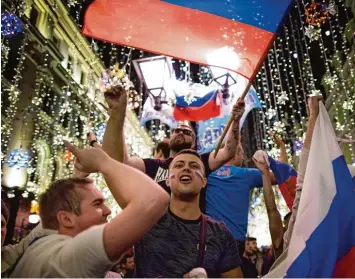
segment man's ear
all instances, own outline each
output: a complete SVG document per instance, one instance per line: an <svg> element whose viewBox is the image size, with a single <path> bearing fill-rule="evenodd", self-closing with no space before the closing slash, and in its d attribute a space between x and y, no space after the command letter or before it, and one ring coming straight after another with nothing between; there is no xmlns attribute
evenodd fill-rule
<svg viewBox="0 0 355 279"><path fill-rule="evenodd" d="M205 188L207 183L207 178L203 178L203 183L202 188Z"/></svg>
<svg viewBox="0 0 355 279"><path fill-rule="evenodd" d="M70 213L66 211L59 211L57 214L57 220L59 224L59 226L61 226L65 228L73 228L75 223L75 222L74 218L73 213Z"/></svg>

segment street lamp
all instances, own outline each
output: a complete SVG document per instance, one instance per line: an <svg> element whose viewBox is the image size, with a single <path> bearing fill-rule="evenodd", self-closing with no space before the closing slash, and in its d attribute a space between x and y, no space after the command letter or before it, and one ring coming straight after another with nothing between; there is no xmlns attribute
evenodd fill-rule
<svg viewBox="0 0 355 279"><path fill-rule="evenodd" d="M229 88L233 85L237 83L237 74L233 72L218 67L210 66L210 71L214 82L215 81L222 89L222 95L224 103L227 104L230 97L230 95Z"/></svg>
<svg viewBox="0 0 355 279"><path fill-rule="evenodd" d="M168 103L167 98L166 86L171 78L172 72L173 72L172 65L170 58L163 56L157 56L155 57L138 59L133 61L134 66L136 71L139 78L146 86L148 93L150 97L154 102L154 109L158 111L162 110L162 105Z"/></svg>

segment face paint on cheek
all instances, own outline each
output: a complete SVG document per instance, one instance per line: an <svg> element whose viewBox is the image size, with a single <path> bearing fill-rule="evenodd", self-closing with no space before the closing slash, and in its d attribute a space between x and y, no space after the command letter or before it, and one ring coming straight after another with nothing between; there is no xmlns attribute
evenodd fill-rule
<svg viewBox="0 0 355 279"><path fill-rule="evenodd" d="M176 177L176 175L174 174L170 174L169 176L169 180L177 178Z"/></svg>
<svg viewBox="0 0 355 279"><path fill-rule="evenodd" d="M204 180L204 177L201 172L197 171L195 171L195 174L202 180Z"/></svg>

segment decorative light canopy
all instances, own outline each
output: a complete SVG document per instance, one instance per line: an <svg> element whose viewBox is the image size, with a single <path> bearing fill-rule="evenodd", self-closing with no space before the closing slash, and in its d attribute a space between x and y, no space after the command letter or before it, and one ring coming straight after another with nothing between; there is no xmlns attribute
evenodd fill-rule
<svg viewBox="0 0 355 279"><path fill-rule="evenodd" d="M18 17L18 16L12 13L2 13L1 16L1 35L5 37L10 37L14 36L23 31L23 25L21 21Z"/></svg>

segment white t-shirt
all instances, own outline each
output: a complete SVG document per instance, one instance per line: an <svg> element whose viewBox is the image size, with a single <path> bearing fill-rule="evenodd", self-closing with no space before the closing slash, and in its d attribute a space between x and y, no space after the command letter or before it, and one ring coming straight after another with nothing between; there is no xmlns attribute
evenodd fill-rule
<svg viewBox="0 0 355 279"><path fill-rule="evenodd" d="M109 259L104 249L103 236L103 232L105 225L101 225L92 227L74 237L54 233L39 239L30 246L28 248L12 273L11 278L35 277L39 278L48 277L69 277L76 278L80 277L103 278L110 269L113 264Z"/></svg>

